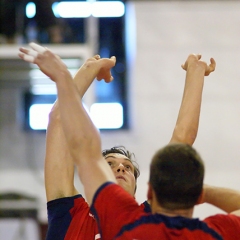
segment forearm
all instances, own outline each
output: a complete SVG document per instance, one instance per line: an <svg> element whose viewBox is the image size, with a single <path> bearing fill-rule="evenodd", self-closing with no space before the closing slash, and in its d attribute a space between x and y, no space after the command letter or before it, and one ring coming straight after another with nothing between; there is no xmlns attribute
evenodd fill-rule
<svg viewBox="0 0 240 240"><path fill-rule="evenodd" d="M204 197L203 202L208 203L215 206L228 213L234 212L235 211L240 210L240 192L238 191L226 188L216 187L211 186L207 185L204 185Z"/></svg>
<svg viewBox="0 0 240 240"><path fill-rule="evenodd" d="M172 136L171 142L179 142L186 143L192 145L196 138L198 130L199 121L201 105L202 98L202 94L204 82L204 74L205 70L203 66L199 65L197 63L190 66L187 71L186 74L185 84L183 96L178 116L177 120Z"/></svg>
<svg viewBox="0 0 240 240"><path fill-rule="evenodd" d="M49 155L48 153L52 154L53 153L53 149L56 149L61 152L55 156L52 156L51 160L52 159L58 159L60 158L56 156L58 155L62 156L60 160L60 162L58 162L58 166L65 165L62 163L66 162L65 167L70 168L70 165L73 173L73 162L70 156L66 141L65 136L63 132L62 123L61 119L58 99L57 99L54 104L49 115L49 122L46 135L47 139L47 150L49 151L45 152ZM79 101L81 101L81 99L87 90L94 79L94 77L90 75L90 76L86 74L86 70L82 66L77 72L73 78L73 82L78 90L79 97ZM54 160L46 162L49 164L48 162L54 162L52 161ZM52 142L50 143L48 145L48 142ZM48 149L51 147L50 151ZM50 146L54 146L53 148ZM71 79L68 80L71 81Z"/></svg>
<svg viewBox="0 0 240 240"><path fill-rule="evenodd" d="M74 163L69 151L69 150L63 130L58 100L57 99L53 106L49 115L49 122L46 134L46 145L45 168L45 185L47 200L48 201L62 197L66 197L75 195L78 193L74 186ZM94 77L86 74L84 67L81 67L77 72L74 77L73 81L75 85L78 88L79 102L87 90L94 79ZM59 181L62 179L64 181Z"/></svg>
<svg viewBox="0 0 240 240"><path fill-rule="evenodd" d="M74 187L74 165L71 157L69 152L65 137L63 131L60 117L60 113L58 108L58 104L54 104L54 106L51 111L49 115L49 121L46 133L46 147L44 175L45 177L45 184L47 200L49 201L57 198L64 197L72 196L78 194Z"/></svg>
<svg viewBox="0 0 240 240"><path fill-rule="evenodd" d="M94 72L86 71L86 68L84 64L77 72L74 77L73 80L74 83L77 89L80 98L83 98L84 95L94 80L96 76L96 73Z"/></svg>
<svg viewBox="0 0 240 240"><path fill-rule="evenodd" d="M85 154L87 151L92 150L93 146L98 146L99 144L99 149L96 147L96 150L99 150L101 152L100 147L100 137L98 131L92 122L90 118L86 112L83 106L81 101L79 101L79 95L70 77L66 77L68 78L58 80L57 84L58 96L58 100L61 117L61 120L66 139L72 156L74 161L79 167L81 156Z"/></svg>

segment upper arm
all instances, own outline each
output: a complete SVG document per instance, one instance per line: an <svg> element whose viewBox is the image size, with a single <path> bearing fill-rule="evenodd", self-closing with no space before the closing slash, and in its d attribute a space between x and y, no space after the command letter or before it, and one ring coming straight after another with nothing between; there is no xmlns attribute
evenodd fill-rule
<svg viewBox="0 0 240 240"><path fill-rule="evenodd" d="M194 125L198 125L195 123L194 122L192 127L191 128L191 123L187 122L186 123L182 123L183 125L184 126L180 126L176 125L175 127L171 138L169 144L177 143L181 143L188 144L192 146L195 141L197 134L197 128L198 127L194 128Z"/></svg>
<svg viewBox="0 0 240 240"><path fill-rule="evenodd" d="M55 111L50 113L49 122L46 134L46 144L45 165L44 169L45 175L45 185L47 200L48 201L63 197L72 196L78 194L74 186L74 165L68 149L68 148L62 128L58 112L54 110Z"/></svg>
<svg viewBox="0 0 240 240"><path fill-rule="evenodd" d="M112 171L107 162L103 157L100 153L97 159L93 160L90 156L86 156L86 160L87 158L89 160L78 166L78 171L80 179L84 187L85 195L88 202L90 206L92 203L93 198L96 192L99 188L101 186L105 183L108 182L112 182L116 183L116 179L113 172Z"/></svg>

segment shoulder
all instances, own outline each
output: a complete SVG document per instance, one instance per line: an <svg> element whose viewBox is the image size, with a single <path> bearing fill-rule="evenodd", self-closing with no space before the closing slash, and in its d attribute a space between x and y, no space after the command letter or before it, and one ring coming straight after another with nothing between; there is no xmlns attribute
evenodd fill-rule
<svg viewBox="0 0 240 240"><path fill-rule="evenodd" d="M94 235L98 234L97 225L93 215L90 212L89 205L81 195L76 195L71 197L66 197L53 200L47 203L48 205L48 226L47 239L75 239L75 237L81 235L83 239L94 239Z"/></svg>
<svg viewBox="0 0 240 240"><path fill-rule="evenodd" d="M66 197L57 198L53 200L47 202L47 206L48 206L60 203L72 202L76 199L81 199L85 201L85 200L81 194L77 194L77 195Z"/></svg>
<svg viewBox="0 0 240 240"><path fill-rule="evenodd" d="M128 224L134 220L139 218L144 212L143 208L139 207L139 205L133 197L128 193L120 186L116 184L110 182L102 185L96 193L91 206L91 211L98 220L99 220L100 228L102 231L101 236L102 234L103 239L113 239L121 229L124 226Z"/></svg>
<svg viewBox="0 0 240 240"><path fill-rule="evenodd" d="M238 239L240 235L240 217L232 214L217 214L212 216L211 216L203 220L207 225L215 230L222 235L224 239Z"/></svg>
<svg viewBox="0 0 240 240"><path fill-rule="evenodd" d="M76 207L80 205L87 205L86 201L85 200L82 195L79 194L74 196L69 197L65 197L52 200L48 202L47 203L47 207L48 213L52 213L61 211L62 213L65 211L69 211L71 208Z"/></svg>
<svg viewBox="0 0 240 240"><path fill-rule="evenodd" d="M218 214L208 217L206 219L202 220L207 223L223 223L221 222L227 223L231 223L231 224L233 223L240 224L240 217L233 214Z"/></svg>
<svg viewBox="0 0 240 240"><path fill-rule="evenodd" d="M133 204L135 207L139 207L138 203L137 203L133 197L120 186L119 185L112 182L107 182L100 186L100 187L95 194L94 199L93 197L93 202L92 206L95 207L100 206L100 207L104 206L108 208L111 206L123 206L125 202L128 206L129 206ZM108 204L106 205L102 204L104 203Z"/></svg>

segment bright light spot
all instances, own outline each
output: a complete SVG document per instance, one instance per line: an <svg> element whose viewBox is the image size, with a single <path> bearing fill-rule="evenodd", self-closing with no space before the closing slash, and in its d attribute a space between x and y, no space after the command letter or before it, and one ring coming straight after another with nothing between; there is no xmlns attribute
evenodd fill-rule
<svg viewBox="0 0 240 240"><path fill-rule="evenodd" d="M61 2L57 3L54 3L52 6L53 11L55 16L57 17L66 18L86 18L90 16L91 16L91 4L88 2Z"/></svg>
<svg viewBox="0 0 240 240"><path fill-rule="evenodd" d="M49 118L49 114L53 105L54 104L34 104L30 107L29 112L29 124L32 129L37 130L45 130L47 127Z"/></svg>
<svg viewBox="0 0 240 240"><path fill-rule="evenodd" d="M95 125L98 129L117 129L122 127L123 123L123 108L121 104L117 103L94 103L90 108L90 114L91 118Z"/></svg>
<svg viewBox="0 0 240 240"><path fill-rule="evenodd" d="M120 17L124 15L125 11L125 7L123 3L119 1L114 1L110 2L106 1L107 2L96 2L92 3L92 15L95 17Z"/></svg>
<svg viewBox="0 0 240 240"><path fill-rule="evenodd" d="M33 85L31 89L31 93L35 95L55 95L57 94L57 90L55 85L43 84L37 84Z"/></svg>
<svg viewBox="0 0 240 240"><path fill-rule="evenodd" d="M36 130L46 130L48 125L49 119L49 114L52 108L53 104L54 103L48 103L50 104L44 103L40 104L33 104L29 109L29 124L31 129ZM83 105L86 111L90 116L89 111L89 110L85 104L83 102Z"/></svg>
<svg viewBox="0 0 240 240"><path fill-rule="evenodd" d="M59 3L58 2L54 2L52 5L52 10L55 16L55 17L60 18L60 16L58 12L57 7Z"/></svg>
<svg viewBox="0 0 240 240"><path fill-rule="evenodd" d="M119 1L105 1L99 2L95 1L91 2L92 1L86 2L68 2L63 1L59 2L54 2L52 5L52 9L55 16L55 17L60 18L58 17L65 18L86 18L92 16L100 18L101 17L120 17L124 15L125 13L125 6L123 2ZM29 18L33 18L36 14L36 7L35 3L31 2L29 2L26 6L26 16Z"/></svg>
<svg viewBox="0 0 240 240"><path fill-rule="evenodd" d="M120 1L112 1L94 2L96 1L90 2L67 2L61 1L63 2L57 2L53 3L52 7L54 14L56 17L67 18L86 18L91 16L91 15L95 17L120 17L124 15L125 11L125 4Z"/></svg>
<svg viewBox="0 0 240 240"><path fill-rule="evenodd" d="M33 18L36 14L36 7L35 3L31 2L29 2L26 6L26 14L27 18Z"/></svg>

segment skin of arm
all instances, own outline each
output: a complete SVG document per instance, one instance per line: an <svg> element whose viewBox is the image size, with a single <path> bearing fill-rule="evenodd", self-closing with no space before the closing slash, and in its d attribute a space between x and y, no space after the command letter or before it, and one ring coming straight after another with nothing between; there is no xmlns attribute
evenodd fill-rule
<svg viewBox="0 0 240 240"><path fill-rule="evenodd" d="M68 74L64 72L63 76L58 76L51 78L56 82L58 93L59 105L63 129L66 137L71 155L77 167L80 179L84 186L85 193L88 203L91 204L93 196L98 188L104 183L108 181L116 182L115 176L102 155L101 150L101 140L99 132L94 125L85 110L82 104L79 100L78 94ZM87 62L83 67L88 69L88 74L96 75L94 64L97 62ZM115 59L110 59L115 65Z"/></svg>
<svg viewBox="0 0 240 240"><path fill-rule="evenodd" d="M74 173L73 162L70 155L61 125L60 114L57 100L50 114L49 125L47 130L46 147L45 172L45 182L48 201L56 198L75 195L77 192L73 185L73 177ZM172 137L171 142L186 142L192 145L195 139L198 127L198 123L200 111L201 99L205 71L210 71L209 68L204 62L199 62L200 56L191 54L188 58L184 66L187 70L184 93L182 102L176 126ZM81 99L94 79L89 77L87 72L82 66L78 71L73 80L78 90ZM211 71L215 69L215 65L213 65ZM99 59L98 54L94 58ZM64 181L59 181L60 179L64 179Z"/></svg>
<svg viewBox="0 0 240 240"><path fill-rule="evenodd" d="M79 93L74 85L72 77L66 66L57 55L53 54L50 50L33 43L30 44L32 49L20 48L19 57L28 62L31 62L37 64L42 72L48 76L56 83L58 94L58 101L62 125L67 144L72 158L77 167L80 179L84 186L85 193L88 203L91 204L93 196L98 188L107 181L116 182L115 176L102 155L101 148L101 140L99 131L94 125L85 110L82 103L79 100ZM110 72L105 69L110 69L115 66L116 59L113 57L109 59L99 59L101 60L91 59L89 60L81 67L89 72L86 74L90 77L97 76L97 79L103 78L106 82L110 82L112 79Z"/></svg>
<svg viewBox="0 0 240 240"><path fill-rule="evenodd" d="M63 197L67 197L72 196L78 194L78 193L74 187L74 165L70 153L69 154L67 143L62 129L60 115L58 109L57 102L56 102L49 116L49 121L46 133L46 145L45 164L44 168L45 186L47 201L49 201Z"/></svg>
<svg viewBox="0 0 240 240"><path fill-rule="evenodd" d="M78 193L74 186L74 166L73 161L70 154L62 127L59 108L57 99L49 115L49 122L46 133L46 143L45 166L45 185L47 200L48 201L63 197L67 197L72 196L78 194ZM78 90L79 95L79 99L81 99L95 78L89 78L85 72L87 70L81 67L74 76L73 81ZM101 57L97 55L93 57L97 60Z"/></svg>
<svg viewBox="0 0 240 240"><path fill-rule="evenodd" d="M240 216L240 192L238 191L226 188L212 186L205 184L203 190L203 194L201 203L207 203L215 206L228 213L234 214L238 216Z"/></svg>
<svg viewBox="0 0 240 240"><path fill-rule="evenodd" d="M212 72L215 70L216 64L213 58L210 59L210 63L208 66L206 62L200 60L202 55L190 54L184 64L182 64L182 68L187 71L186 72L185 84L183 96L179 112L176 124L171 138L170 143L178 143L176 142L185 143L191 145L193 145L197 135L199 123L201 104L202 98L202 94L204 82L204 76L208 76Z"/></svg>
<svg viewBox="0 0 240 240"><path fill-rule="evenodd" d="M74 167L72 159L70 155L62 128L61 123L58 101L55 102L49 117L49 123L46 136L46 147L45 170L45 186L48 201L58 198L76 195L78 193L74 187L73 183L74 175ZM203 61L199 63L200 55L195 55L191 54L188 58L183 67L187 69L184 93L182 102L176 126L172 137L171 142L186 142L192 145L195 139L198 127L198 123L200 111L201 99L205 71L210 71L211 66L207 66ZM93 75L90 79L87 71L82 66L76 74L73 80L78 90L80 99L81 99L94 79ZM97 54L94 58L98 59L100 58ZM213 71L216 65L213 65L211 71ZM63 179L65 181L59 181Z"/></svg>
<svg viewBox="0 0 240 240"><path fill-rule="evenodd" d="M213 58L210 59L210 65L208 65L204 62L200 60L202 55L189 55L188 59L182 66L183 69L187 71L186 74L185 87L183 97L175 129L174 130L171 142L183 142L192 145L196 139L198 128L200 112L201 104L201 100L204 80L204 76L208 76L211 72L215 70L216 64ZM240 192L238 191L226 188L212 186L204 184L204 187L202 196L201 203L205 202L213 205L228 213L234 214L240 216Z"/></svg>

